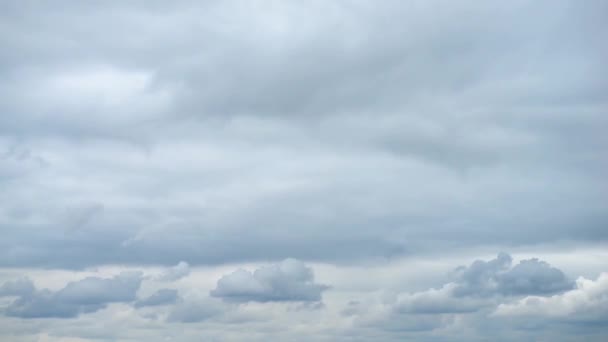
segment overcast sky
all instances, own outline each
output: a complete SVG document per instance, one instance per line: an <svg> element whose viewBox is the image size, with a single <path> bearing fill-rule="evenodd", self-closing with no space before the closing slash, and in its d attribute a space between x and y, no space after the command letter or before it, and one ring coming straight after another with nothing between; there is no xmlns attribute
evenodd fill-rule
<svg viewBox="0 0 608 342"><path fill-rule="evenodd" d="M0 4L0 341L437 341L605 341L608 337L608 172L608 1L553 1L318 1L5 1Z"/></svg>

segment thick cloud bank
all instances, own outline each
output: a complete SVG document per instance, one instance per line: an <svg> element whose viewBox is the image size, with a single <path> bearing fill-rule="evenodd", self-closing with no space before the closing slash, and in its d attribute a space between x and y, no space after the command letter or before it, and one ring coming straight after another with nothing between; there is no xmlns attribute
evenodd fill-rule
<svg viewBox="0 0 608 342"><path fill-rule="evenodd" d="M168 265L186 259L191 266L281 260L287 257L324 262L352 263L465 250L563 245L567 247L607 243L608 213L605 178L608 78L603 71L608 55L604 42L606 4L601 1L518 1L513 2L390 1L380 4L370 1L240 3L229 1L78 3L63 1L31 6L21 0L1 4L0 105L0 267L83 268L108 264Z"/></svg>

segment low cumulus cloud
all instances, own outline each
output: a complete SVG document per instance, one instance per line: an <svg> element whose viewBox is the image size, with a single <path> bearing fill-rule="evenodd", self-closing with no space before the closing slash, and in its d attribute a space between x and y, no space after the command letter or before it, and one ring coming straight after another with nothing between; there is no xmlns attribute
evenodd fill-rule
<svg viewBox="0 0 608 342"><path fill-rule="evenodd" d="M141 272L123 272L111 278L88 277L82 280L70 282L63 288L56 291L44 289L19 293L19 297L12 302L4 311L7 316L23 318L72 318L84 313L90 313L105 308L109 303L130 302L136 299L136 294L143 279ZM3 288L9 289L15 286L14 282L4 283ZM21 284L28 286L28 282L21 281ZM14 295L16 290L8 293Z"/></svg>
<svg viewBox="0 0 608 342"><path fill-rule="evenodd" d="M496 258L488 261L477 260L467 267L460 267L454 271L456 276L453 292L455 296L489 296L498 294L503 295L547 295L568 290L573 288L574 282L568 279L562 271L551 266L546 262L535 259L523 260L512 268L512 259L510 255L501 252Z"/></svg>
<svg viewBox="0 0 608 342"><path fill-rule="evenodd" d="M535 295L549 296L572 290L575 284L560 270L551 266L547 263L536 258L521 261L512 267L512 257L505 253L499 253L496 258L487 261L481 260L476 260L469 265L456 268L450 276L454 279L437 289L432 288L427 290L413 293L403 293L399 295L394 305L394 310L399 313L416 314L451 314L475 312L485 308L491 308L511 298L518 298Z"/></svg>
<svg viewBox="0 0 608 342"><path fill-rule="evenodd" d="M311 302L321 301L322 292L326 290L329 286L315 283L313 270L300 261L293 259L287 259L277 264L258 268L252 272L240 269L222 277L217 283L217 287L210 292L211 296L234 302L288 302L292 301Z"/></svg>
<svg viewBox="0 0 608 342"><path fill-rule="evenodd" d="M513 317L536 318L576 322L602 323L604 324L608 323L608 273L601 273L596 280L586 279L581 277L577 279L575 288L569 291L559 294L551 296L527 296L518 300L513 303L500 304L495 311L495 315L501 317Z"/></svg>
<svg viewBox="0 0 608 342"><path fill-rule="evenodd" d="M595 281L581 277L574 283L562 271L537 258L525 259L514 265L509 254L499 253L496 258L488 260L476 260L469 265L456 268L449 276L452 280L439 287L415 292L405 292L373 301L350 300L342 310L341 314L354 320L357 329L376 329L404 339L425 340L424 334L431 331L439 336L462 336L463 341L488 336L508 340L513 338L512 332L526 329L528 338L550 337L560 341L564 336L579 333L587 340L601 341L606 331L600 326L607 321L608 274L602 273ZM548 326L564 335L551 335L545 330Z"/></svg>

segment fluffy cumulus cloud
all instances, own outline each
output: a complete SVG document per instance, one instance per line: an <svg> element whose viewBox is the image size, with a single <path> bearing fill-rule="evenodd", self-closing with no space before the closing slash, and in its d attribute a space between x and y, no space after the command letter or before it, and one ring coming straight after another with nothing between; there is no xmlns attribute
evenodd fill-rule
<svg viewBox="0 0 608 342"><path fill-rule="evenodd" d="M592 341L600 341L607 335L603 324L606 320L606 273L601 273L596 281L580 277L575 284L565 278L563 272L537 259L523 259L516 266L510 267L512 256L501 252L496 258L488 261L476 260L469 266L456 268L457 278L440 286L420 291L397 293L387 297L366 302L358 300L348 302L340 314L354 320L361 331L371 330L382 331L392 337L425 341L431 336L453 340L453 335L461 336L463 341L491 338L508 341L516 337L534 340L546 338L557 340L574 340L581 338Z"/></svg>
<svg viewBox="0 0 608 342"><path fill-rule="evenodd" d="M43 318L47 317L68 318L75 317L80 314L93 312L105 308L107 304L112 303L133 301L142 281L142 274L137 272L125 272L111 278L88 277L82 280L70 282L64 287L56 291L46 289L36 290L29 288L24 284L29 291L24 292L6 308L5 313L9 316L24 318ZM4 283L3 287L9 288L14 287L16 283Z"/></svg>
<svg viewBox="0 0 608 342"><path fill-rule="evenodd" d="M251 272L240 269L222 277L217 283L217 287L210 292L211 296L221 298L228 301L241 302L267 302L300 301L305 302L320 301L322 292L329 286L315 283L312 269L296 259L287 259L278 264L262 267Z"/></svg>
<svg viewBox="0 0 608 342"><path fill-rule="evenodd" d="M511 268L512 257L505 253L500 253L496 258L488 261L477 260L467 267L463 266L456 268L453 272L454 281L442 285L439 289L431 289L420 292L403 294L398 299L395 305L396 312L420 314L463 313L473 312L490 307L501 301L509 300L508 297L517 297L533 295L542 295L546 296L567 291L573 289L574 283L560 270L551 266L547 263L536 259L523 260Z"/></svg>
<svg viewBox="0 0 608 342"><path fill-rule="evenodd" d="M499 305L494 315L501 316L519 316L529 318L546 318L564 320L575 322L590 322L604 324L608 323L608 273L601 273L596 280L585 279L581 277L576 282L576 288L562 294L551 296L527 296L513 303Z"/></svg>
<svg viewBox="0 0 608 342"><path fill-rule="evenodd" d="M584 291L578 277L594 282L608 269L605 252L608 241L608 154L608 79L605 66L608 4L601 0L520 0L496 2L432 0L338 1L137 1L87 2L61 0L49 2L0 1L0 317L0 340L106 339L110 341L291 340L425 340L464 335L468 340L567 340L571 337L604 341L608 333L590 322L586 328L563 317L526 319L513 313ZM145 276L108 276L122 272L143 271ZM586 319L603 311L589 310Z"/></svg>
<svg viewBox="0 0 608 342"><path fill-rule="evenodd" d="M505 295L550 294L571 289L574 285L561 270L551 267L548 263L535 259L523 260L511 268L512 259L510 255L501 252L496 258L489 261L477 260L467 267L460 267L455 270L456 276L453 292L458 296L481 296L498 294Z"/></svg>

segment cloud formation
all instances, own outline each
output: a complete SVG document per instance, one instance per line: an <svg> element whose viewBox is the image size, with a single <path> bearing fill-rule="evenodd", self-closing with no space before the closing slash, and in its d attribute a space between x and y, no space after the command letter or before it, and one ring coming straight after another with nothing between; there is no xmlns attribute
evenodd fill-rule
<svg viewBox="0 0 608 342"><path fill-rule="evenodd" d="M278 264L262 267L251 272L241 269L224 276L218 280L216 288L211 291L209 295L232 302L288 302L292 301L311 302L321 301L322 292L329 286L315 283L312 269L300 261L293 259L286 259Z"/></svg>
<svg viewBox="0 0 608 342"><path fill-rule="evenodd" d="M455 270L456 277L455 281L456 285L453 291L456 296L483 296L499 294L504 295L546 295L573 289L574 283L560 270L552 267L547 263L537 259L523 260L511 269L511 256L501 252L495 259L488 261L477 260L467 267L461 267Z"/></svg>
<svg viewBox="0 0 608 342"><path fill-rule="evenodd" d="M607 341L602 311L587 303L565 311L575 297L600 299L574 278L600 284L599 275L607 271L608 219L608 147L607 2L600 0L519 0L496 2L434 0L336 1L178 1L84 2L56 0L52 2L0 1L0 330L1 341L125 340L132 341L363 341L494 340ZM140 269L146 276L106 276ZM480 258L504 249L514 254ZM551 306L563 316L545 316Z"/></svg>
<svg viewBox="0 0 608 342"><path fill-rule="evenodd" d="M393 2L379 6L370 2L244 5L234 2L200 3L185 1L171 5L97 4L34 7L3 3L0 41L9 53L0 57L0 180L3 192L0 196L0 266L78 268L111 264L171 264L185 259L194 266L293 258L344 263L480 248L500 242L500 248L557 244L582 245L607 242L606 190L602 177L606 164L606 78L599 72L608 56L597 34L605 29L602 2L519 2L511 4L455 4L434 0L424 4Z"/></svg>
<svg viewBox="0 0 608 342"><path fill-rule="evenodd" d="M452 272L453 281L445 284L438 289L431 289L417 293L403 294L399 297L395 305L395 310L400 313L421 314L464 313L475 312L484 308L492 307L499 303L508 299L502 297L517 297L538 295L548 296L565 292L574 289L574 282L568 279L562 271L551 266L547 263L535 258L521 261L511 268L512 257L505 253L499 253L496 258L488 261L476 260L468 266L460 266Z"/></svg>
<svg viewBox="0 0 608 342"><path fill-rule="evenodd" d="M60 290L54 291L46 289L22 292L4 311L7 316L23 318L72 318L84 313L90 313L105 308L108 303L129 302L135 300L137 291L142 281L142 274L138 272L124 272L111 278L88 277L78 281L70 282ZM4 284L2 288L11 288L16 284L10 282ZM32 283L23 283L27 285Z"/></svg>
<svg viewBox="0 0 608 342"><path fill-rule="evenodd" d="M601 273L596 280L592 280L581 277L576 282L576 288L561 294L550 296L527 296L513 303L500 304L497 308L495 314L497 316L517 316L531 318L539 318L584 323L584 322L593 323L608 322L608 273Z"/></svg>

